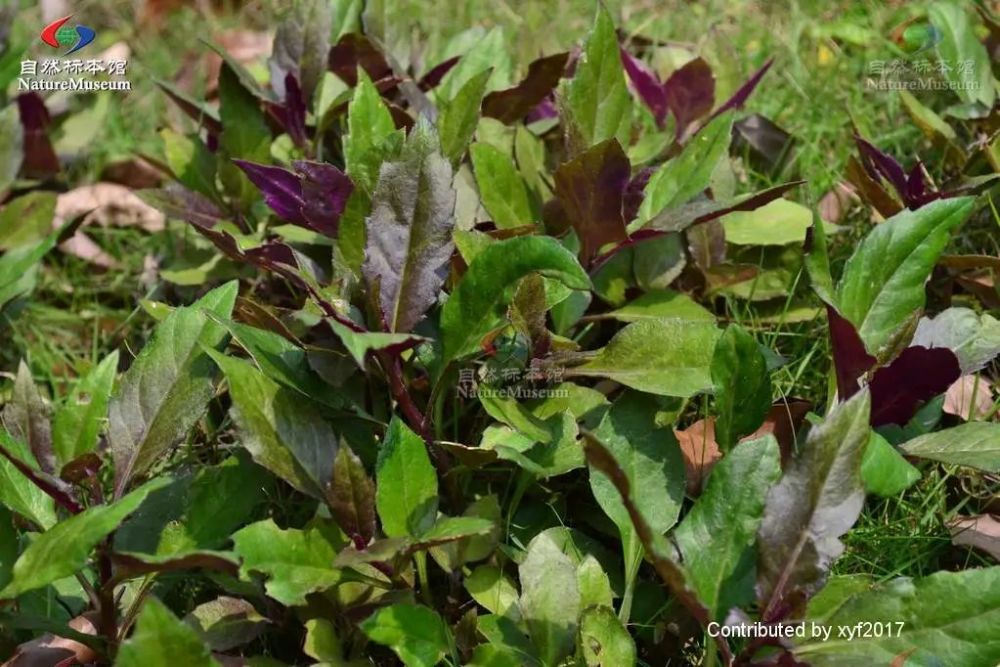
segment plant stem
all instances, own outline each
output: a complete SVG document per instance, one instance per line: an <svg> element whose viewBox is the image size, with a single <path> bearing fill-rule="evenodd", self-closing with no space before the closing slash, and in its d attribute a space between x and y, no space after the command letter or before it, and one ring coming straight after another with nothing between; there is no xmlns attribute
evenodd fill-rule
<svg viewBox="0 0 1000 667"><path fill-rule="evenodd" d="M83 511L83 507L68 493L59 489L57 485L41 477L35 470L13 455L4 447L0 445L0 455L4 456L12 465L42 491L48 495L58 504L72 514L77 514Z"/></svg>
<svg viewBox="0 0 1000 667"><path fill-rule="evenodd" d="M625 588L619 610L618 616L623 625L627 625L629 620L634 596L635 586L638 574L643 558L643 548L639 544L630 561L626 563L625 572Z"/></svg>
<svg viewBox="0 0 1000 667"><path fill-rule="evenodd" d="M117 605L114 595L113 573L110 552L111 545L110 537L105 539L98 549L98 565L99 583L97 587L99 622L99 633L107 639L109 656L113 658L116 651L117 641Z"/></svg>
<svg viewBox="0 0 1000 667"><path fill-rule="evenodd" d="M414 556L416 562L418 574L418 579L420 586L421 597L427 606L433 608L434 605L432 592L430 588L427 567L427 556L426 552L417 552Z"/></svg>

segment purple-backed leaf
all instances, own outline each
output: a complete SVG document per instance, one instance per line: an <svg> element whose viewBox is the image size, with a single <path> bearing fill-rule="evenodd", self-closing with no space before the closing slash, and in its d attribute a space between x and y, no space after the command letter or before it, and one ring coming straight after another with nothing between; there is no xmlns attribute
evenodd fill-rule
<svg viewBox="0 0 1000 667"><path fill-rule="evenodd" d="M624 197L630 175L630 163L617 139L608 139L582 153L572 160L559 166L554 176L556 194L580 241L580 256L584 265L589 264L594 254L605 244L624 241L628 238L623 213Z"/></svg>
<svg viewBox="0 0 1000 667"><path fill-rule="evenodd" d="M358 457L347 446L341 446L334 461L332 480L325 490L326 498L334 518L341 528L359 549L368 545L375 536L376 528L375 486Z"/></svg>
<svg viewBox="0 0 1000 667"><path fill-rule="evenodd" d="M875 365L877 359L868 353L854 325L840 314L832 305L826 304L833 361L837 382L838 394L841 400L846 400L855 394L859 388L858 380Z"/></svg>
<svg viewBox="0 0 1000 667"><path fill-rule="evenodd" d="M514 87L489 93L482 101L482 116L495 118L506 124L516 123L534 110L548 98L557 85L565 70L569 53L563 52L537 59L530 64L525 78Z"/></svg>
<svg viewBox="0 0 1000 667"><path fill-rule="evenodd" d="M780 197L786 192L806 181L789 182L760 191L736 200L700 200L663 211L651 219L643 228L665 232L681 231L692 225L704 223L735 211L749 211L754 210Z"/></svg>
<svg viewBox="0 0 1000 667"><path fill-rule="evenodd" d="M418 83L419 89L426 92L436 87L453 67L461 60L461 55L449 58L435 66L424 75Z"/></svg>
<svg viewBox="0 0 1000 667"><path fill-rule="evenodd" d="M907 185L907 179L904 169L893 157L882 151L856 133L855 139L862 157L862 163L870 174L874 173L879 175L892 185L901 199L906 201Z"/></svg>
<svg viewBox="0 0 1000 667"><path fill-rule="evenodd" d="M724 103L714 112L709 120L731 109L741 109L774 62L771 58L756 72Z"/></svg>
<svg viewBox="0 0 1000 667"><path fill-rule="evenodd" d="M954 352L947 348L928 348L920 346L914 346L905 349L893 362L875 372L870 383L872 402L871 424L876 427L888 424L906 424L913 416L921 403L945 392L961 375L960 364Z"/></svg>
<svg viewBox="0 0 1000 667"><path fill-rule="evenodd" d="M738 152L747 146L750 150L750 157L753 161L753 166L759 171L766 173L777 173L787 160L795 139L789 133L765 116L754 113L734 123L734 131L733 148Z"/></svg>
<svg viewBox="0 0 1000 667"><path fill-rule="evenodd" d="M531 110L525 117L525 123L529 124L535 122L554 118L558 117L558 112L553 95L549 95Z"/></svg>
<svg viewBox="0 0 1000 667"><path fill-rule="evenodd" d="M20 120L23 130L23 160L21 169L25 176L32 178L43 178L59 172L60 164L48 136L48 129L51 123L51 118L42 98L34 92L20 94L16 99Z"/></svg>
<svg viewBox="0 0 1000 667"><path fill-rule="evenodd" d="M629 53L623 46L620 50L623 66L634 90L653 115L658 127L662 128L668 111L667 97L665 89L655 72L643 61Z"/></svg>
<svg viewBox="0 0 1000 667"><path fill-rule="evenodd" d="M654 167L644 167L637 172L630 180L627 186L624 194L623 213L626 223L630 222L637 217L641 204L644 198L644 192L650 178L655 171Z"/></svg>
<svg viewBox="0 0 1000 667"><path fill-rule="evenodd" d="M306 121L307 109L304 95L294 74L290 72L285 76L285 129L289 136L298 147L303 147L307 144Z"/></svg>
<svg viewBox="0 0 1000 667"><path fill-rule="evenodd" d="M350 86L357 86L357 70L360 66L374 82L392 75L392 69L383 53L369 38L359 34L350 33L343 36L330 51L328 61L330 70Z"/></svg>
<svg viewBox="0 0 1000 667"><path fill-rule="evenodd" d="M259 164L234 158L233 162L246 174L249 179L264 195L265 203L282 219L305 226L305 221L301 213L303 203L302 196L302 187L299 177L285 168Z"/></svg>
<svg viewBox="0 0 1000 667"><path fill-rule="evenodd" d="M336 167L326 163L307 161L295 161L292 166L301 177L302 199L301 213L308 227L327 236L334 237L338 230L339 220L355 187L349 177Z"/></svg>
<svg viewBox="0 0 1000 667"><path fill-rule="evenodd" d="M449 161L441 155L438 139L432 127L422 120L411 131L398 160L383 163L372 199L372 212L368 219L365 258L362 270L371 292L377 294L384 327L391 332L409 332L435 301L448 272L449 261L453 251L452 234L455 223L454 210L456 194L452 184L452 169Z"/></svg>
<svg viewBox="0 0 1000 667"><path fill-rule="evenodd" d="M699 57L690 61L673 73L663 85L666 105L676 120L676 137L682 137L690 124L710 111L714 103L715 81L711 68L706 61Z"/></svg>

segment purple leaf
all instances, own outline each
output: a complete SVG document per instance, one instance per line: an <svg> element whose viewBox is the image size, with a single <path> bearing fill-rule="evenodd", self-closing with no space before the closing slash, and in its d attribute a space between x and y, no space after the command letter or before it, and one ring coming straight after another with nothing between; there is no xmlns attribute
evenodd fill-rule
<svg viewBox="0 0 1000 667"><path fill-rule="evenodd" d="M447 275L453 249L452 236L456 193L452 185L452 169L449 161L440 154L437 138L432 128L423 121L418 123L408 137L398 160L383 163L372 199L372 212L367 221L367 239L362 270L372 294L377 294L384 328L391 332L409 332L435 301Z"/></svg>
<svg viewBox="0 0 1000 667"><path fill-rule="evenodd" d="M630 174L630 162L616 139L609 139L587 150L574 159L559 166L554 175L556 195L562 206L580 241L580 256L584 265L589 264L594 254L605 244L628 240L623 213L624 197Z"/></svg>
<svg viewBox="0 0 1000 667"><path fill-rule="evenodd" d="M258 164L242 160L233 160L262 192L268 206L281 218L292 223L331 237L336 236L340 217L353 190L353 184L345 174L332 165L318 162L298 161L293 163L295 172L279 167Z"/></svg>
<svg viewBox="0 0 1000 667"><path fill-rule="evenodd" d="M734 134L733 147L738 153L745 146L749 147L753 166L759 171L766 173L777 173L782 165L786 162L794 141L793 137L782 128L763 115L754 113L734 123Z"/></svg>
<svg viewBox="0 0 1000 667"><path fill-rule="evenodd" d="M460 60L462 56L454 56L436 65L421 78L418 85L421 91L428 91L438 86L444 77Z"/></svg>
<svg viewBox="0 0 1000 667"><path fill-rule="evenodd" d="M682 137L690 124L710 111L714 103L715 81L711 68L702 58L698 57L676 70L663 85L664 94L667 106L676 119L676 137Z"/></svg>
<svg viewBox="0 0 1000 667"><path fill-rule="evenodd" d="M643 61L630 54L625 48L621 47L620 51L623 65L635 91L653 114L658 127L662 128L668 111L667 95L663 85L654 71Z"/></svg>
<svg viewBox="0 0 1000 667"><path fill-rule="evenodd" d="M624 199L623 212L625 221L630 222L637 217L639 209L644 198L644 191L650 178L656 169L652 167L644 167L637 172L630 180L626 188L624 195Z"/></svg>
<svg viewBox="0 0 1000 667"><path fill-rule="evenodd" d="M483 116L495 118L507 124L516 123L534 110L545 101L555 88L564 73L569 53L562 52L535 60L530 64L525 78L514 87L489 93L483 100L482 107Z"/></svg>
<svg viewBox="0 0 1000 667"><path fill-rule="evenodd" d="M859 388L858 380L875 365L876 359L868 353L854 325L846 319L831 305L826 304L834 368L837 379L838 394L841 400L846 400L855 394Z"/></svg>
<svg viewBox="0 0 1000 667"><path fill-rule="evenodd" d="M285 130L296 145L301 148L307 144L306 123L307 110L303 93L294 74L290 72L285 76Z"/></svg>
<svg viewBox="0 0 1000 667"><path fill-rule="evenodd" d="M558 112L552 94L543 100L530 111L525 117L525 123L529 124L535 122L542 120L550 119L558 117Z"/></svg>
<svg viewBox="0 0 1000 667"><path fill-rule="evenodd" d="M905 201L907 190L907 177L902 167L893 157L881 151L855 132L855 140L861 153L862 163L870 174L879 174L894 187L900 198Z"/></svg>
<svg viewBox="0 0 1000 667"><path fill-rule="evenodd" d="M875 372L870 384L872 400L871 424L875 427L890 424L904 425L912 418L921 403L946 391L961 375L959 362L954 352L947 348L929 348L914 346L905 349L893 362Z"/></svg>
<svg viewBox="0 0 1000 667"><path fill-rule="evenodd" d="M334 166L326 163L303 161L295 161L292 166L301 175L302 199L301 213L307 225L314 230L333 238L338 231L339 221L354 187L349 177Z"/></svg>
<svg viewBox="0 0 1000 667"><path fill-rule="evenodd" d="M357 70L360 66L373 81L378 81L392 74L392 69L381 50L367 37L352 32L343 36L335 46L330 50L328 61L330 70L350 86L357 86Z"/></svg>
<svg viewBox="0 0 1000 667"><path fill-rule="evenodd" d="M48 128L51 123L51 118L42 98L35 91L19 95L16 99L21 124L23 128L23 160L21 168L25 176L32 178L43 178L59 172L60 164L48 136Z"/></svg>
<svg viewBox="0 0 1000 667"><path fill-rule="evenodd" d="M266 204L281 218L287 221L305 226L305 221L301 214L301 209L303 205L302 196L302 187L299 178L292 172L284 168L259 164L239 159L232 160L247 176L252 183L263 193Z"/></svg>
<svg viewBox="0 0 1000 667"><path fill-rule="evenodd" d="M741 86L731 97L714 112L709 120L713 119L717 116L731 109L741 109L755 89L763 77L775 62L771 58Z"/></svg>

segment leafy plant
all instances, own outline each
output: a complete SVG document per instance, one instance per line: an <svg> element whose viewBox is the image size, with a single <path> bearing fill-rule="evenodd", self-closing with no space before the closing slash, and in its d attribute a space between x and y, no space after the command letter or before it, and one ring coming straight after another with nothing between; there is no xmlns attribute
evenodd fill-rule
<svg viewBox="0 0 1000 667"><path fill-rule="evenodd" d="M869 168L902 189L898 209L865 235L834 280L825 228L803 205L783 197L797 182L737 193L732 138L742 108L772 66L770 60L719 105L710 66L694 56L661 82L642 40L624 45L603 5L579 51L538 59L516 83L496 33L425 71L402 63L381 6L304 0L277 29L267 85L222 51L217 107L161 86L198 127L188 134L164 131L162 162L175 181L144 198L215 245L234 279L211 289L188 306L160 307L156 329L120 376L118 353L99 362L65 399L51 402L23 362L3 412L0 436L0 596L4 625L52 633L92 650L94 662L170 664L626 665L695 652L705 664L764 665L888 663L986 665L999 661L997 567L859 584L832 571L869 494L898 495L941 462L998 474L1000 426L981 420L939 430L941 394L1000 355L995 319L953 306L927 317L926 286L952 235L977 208L974 197L928 191L870 143L859 142ZM760 342L754 325L734 321L726 301L792 300L802 266L827 314L833 361L830 402L802 427L773 377L784 360ZM902 620L896 632L850 642L766 633L746 640L718 628L842 627ZM696 415L713 438L714 460L692 454L693 436L680 428ZM747 269L750 251L768 259Z"/></svg>

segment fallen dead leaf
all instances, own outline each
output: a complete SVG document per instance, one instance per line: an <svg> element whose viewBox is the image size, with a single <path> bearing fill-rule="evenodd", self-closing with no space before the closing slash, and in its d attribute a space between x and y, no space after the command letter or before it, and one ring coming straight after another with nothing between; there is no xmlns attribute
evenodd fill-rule
<svg viewBox="0 0 1000 667"><path fill-rule="evenodd" d="M972 517L958 517L948 522L948 527L951 533L953 544L960 546L969 546L983 551L991 555L995 559L1000 561L1000 521L991 514L983 514Z"/></svg>
<svg viewBox="0 0 1000 667"><path fill-rule="evenodd" d="M692 496L699 495L710 471L722 456L715 438L715 418L707 418L695 422L686 429L674 431L680 445L682 454L684 459L687 493Z"/></svg>
<svg viewBox="0 0 1000 667"><path fill-rule="evenodd" d="M890 667L905 667L907 659L915 652L916 652L916 648L912 648L904 651L896 655L891 662Z"/></svg>
<svg viewBox="0 0 1000 667"><path fill-rule="evenodd" d="M767 434L773 434L778 442L781 453L782 467L786 464L795 449L796 441L796 435L805 417L811 408L811 403L800 399L790 398L780 400L774 403L770 409L761 427L742 440L755 439Z"/></svg>
<svg viewBox="0 0 1000 667"><path fill-rule="evenodd" d="M81 215L85 215L84 225L95 222L103 226L111 225L120 226L136 226L150 233L162 231L165 225L165 217L161 212L148 205L128 188L118 184L102 182L79 187L58 196L53 227L58 228Z"/></svg>
<svg viewBox="0 0 1000 667"><path fill-rule="evenodd" d="M819 214L824 221L835 224L842 220L853 203L859 202L854 186L846 182L839 182L821 198L819 205Z"/></svg>
<svg viewBox="0 0 1000 667"><path fill-rule="evenodd" d="M13 656L2 665L2 667L52 667L94 663L98 658L97 653L89 647L77 641L47 633L42 636L18 646ZM98 615L94 612L89 612L71 620L68 625L78 632L89 635L97 635L96 620Z"/></svg>
<svg viewBox="0 0 1000 667"><path fill-rule="evenodd" d="M945 413L957 416L966 421L971 417L975 420L985 420L992 416L994 398L991 384L984 378L974 375L966 375L955 381L946 391L943 409Z"/></svg>
<svg viewBox="0 0 1000 667"><path fill-rule="evenodd" d="M75 256L101 268L107 269L116 268L120 264L87 235L78 231L69 239L59 244L59 249L64 253Z"/></svg>
<svg viewBox="0 0 1000 667"><path fill-rule="evenodd" d="M141 158L132 158L110 163L102 170L101 177L103 181L119 184L134 189L144 189L158 187L164 181L164 173L150 162Z"/></svg>

